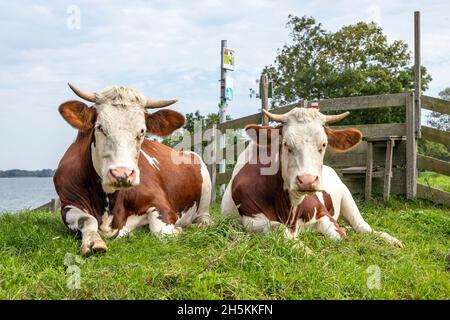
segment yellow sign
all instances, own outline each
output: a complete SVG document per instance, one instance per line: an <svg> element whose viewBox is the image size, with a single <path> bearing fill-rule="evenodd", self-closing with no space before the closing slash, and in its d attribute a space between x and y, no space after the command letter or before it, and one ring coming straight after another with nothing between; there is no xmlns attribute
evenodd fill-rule
<svg viewBox="0 0 450 320"><path fill-rule="evenodd" d="M230 70L234 70L235 61L234 50L233 50L225 48L223 50L223 60L222 67L225 69Z"/></svg>

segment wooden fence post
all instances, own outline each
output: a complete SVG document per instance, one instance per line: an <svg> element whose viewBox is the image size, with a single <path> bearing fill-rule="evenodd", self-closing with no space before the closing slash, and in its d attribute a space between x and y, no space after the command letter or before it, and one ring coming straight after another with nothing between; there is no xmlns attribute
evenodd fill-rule
<svg viewBox="0 0 450 320"><path fill-rule="evenodd" d="M213 123L212 128L212 132L210 140L208 142L208 147L210 148L211 152L211 158L208 165L207 163L207 165L211 180L211 204L215 202L216 198L216 183L217 161L217 138L216 134L217 130L217 125Z"/></svg>
<svg viewBox="0 0 450 320"><path fill-rule="evenodd" d="M410 93L406 98L405 104L406 114L406 180L406 194L408 199L415 198L417 193L417 145L416 124L415 93Z"/></svg>
<svg viewBox="0 0 450 320"><path fill-rule="evenodd" d="M414 56L415 62L414 66L415 82L415 90L414 94L415 98L415 115L416 129L415 127L417 139L421 139L421 39L420 32L421 34L420 27L420 11L415 11L414 14Z"/></svg>
<svg viewBox="0 0 450 320"><path fill-rule="evenodd" d="M262 125L267 125L269 124L269 120L267 116L263 113L263 110L268 110L268 79L266 75L261 75L260 80L260 84L261 104L261 113L262 119L261 121Z"/></svg>

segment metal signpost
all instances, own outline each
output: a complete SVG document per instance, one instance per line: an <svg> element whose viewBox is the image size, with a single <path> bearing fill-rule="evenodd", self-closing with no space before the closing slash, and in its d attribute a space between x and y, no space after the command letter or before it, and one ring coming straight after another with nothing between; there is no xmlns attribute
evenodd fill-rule
<svg viewBox="0 0 450 320"><path fill-rule="evenodd" d="M234 70L235 62L234 50L227 48L227 40L221 40L221 67L220 90L219 115L220 123L225 122L226 118L225 114L227 109L228 104L227 101L233 100L234 94L234 86L233 79L230 75L226 75L228 70L232 71ZM225 173L226 168L225 163L225 159L221 159L219 163L219 173ZM220 140L219 145L221 149L225 148L225 134L220 134ZM220 185L221 193L223 193L225 189L225 185Z"/></svg>

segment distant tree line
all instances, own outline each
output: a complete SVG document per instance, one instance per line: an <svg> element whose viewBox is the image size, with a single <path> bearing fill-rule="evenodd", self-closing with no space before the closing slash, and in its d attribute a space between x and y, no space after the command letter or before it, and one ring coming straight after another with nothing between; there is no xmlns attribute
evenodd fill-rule
<svg viewBox="0 0 450 320"><path fill-rule="evenodd" d="M23 177L53 177L55 170L50 169L34 170L27 170L13 169L11 170L6 170L4 171L0 170L0 178Z"/></svg>

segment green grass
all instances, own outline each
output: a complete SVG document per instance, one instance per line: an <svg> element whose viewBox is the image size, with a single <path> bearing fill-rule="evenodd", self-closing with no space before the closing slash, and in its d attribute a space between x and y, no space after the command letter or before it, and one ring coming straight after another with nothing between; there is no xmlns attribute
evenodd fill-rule
<svg viewBox="0 0 450 320"><path fill-rule="evenodd" d="M418 182L428 186L443 190L443 191L450 192L450 177L448 176L432 172L425 171L419 173Z"/></svg>
<svg viewBox="0 0 450 320"><path fill-rule="evenodd" d="M362 235L348 230L349 241L334 242L309 231L299 238L315 252L315 256L307 257L295 246L295 242L284 240L280 234L260 235L246 233L235 219L220 217L217 205L213 209L214 225L208 228L191 227L179 236L162 238L152 235L146 230L140 230L126 238L106 241L110 249L107 253L80 259L81 283L80 289L73 290L66 288L70 275L63 260L67 253L78 254L80 242L64 226L59 215L45 212L0 215L0 299L450 299L450 275L448 257L450 246L450 217L448 208L436 207L425 201L407 201L399 197L394 197L386 207L377 199L366 205L360 205L366 220L376 229L386 231L403 241L405 248L401 249L390 246L372 235ZM370 266L377 266L381 273L381 289L369 289L366 283L372 274Z"/></svg>

